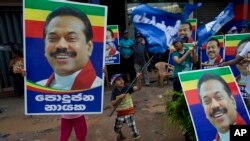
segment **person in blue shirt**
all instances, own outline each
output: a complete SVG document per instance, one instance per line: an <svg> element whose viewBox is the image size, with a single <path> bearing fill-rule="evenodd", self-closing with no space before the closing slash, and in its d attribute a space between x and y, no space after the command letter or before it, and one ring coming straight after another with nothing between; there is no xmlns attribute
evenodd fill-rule
<svg viewBox="0 0 250 141"><path fill-rule="evenodd" d="M121 73L125 74L129 74L129 77L127 77L128 81L132 81L135 77L136 72L135 74L134 63L134 53L133 48L135 44L133 39L129 38L128 30L125 30L124 33L123 37L119 42L119 49L121 56L121 61L120 65Z"/></svg>

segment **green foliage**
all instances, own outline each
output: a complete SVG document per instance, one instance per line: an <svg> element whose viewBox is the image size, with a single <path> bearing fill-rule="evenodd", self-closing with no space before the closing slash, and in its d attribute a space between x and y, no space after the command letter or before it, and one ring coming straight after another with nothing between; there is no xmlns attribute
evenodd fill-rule
<svg viewBox="0 0 250 141"><path fill-rule="evenodd" d="M186 103L184 95L181 93L170 91L166 91L164 94L165 99L166 113L166 114L171 121L173 123L178 125L183 133L184 134L188 135L190 140L194 141L196 140L195 135L195 134L191 118L189 114L188 108ZM175 101L171 101L173 100L168 98L174 94L179 96L177 98Z"/></svg>

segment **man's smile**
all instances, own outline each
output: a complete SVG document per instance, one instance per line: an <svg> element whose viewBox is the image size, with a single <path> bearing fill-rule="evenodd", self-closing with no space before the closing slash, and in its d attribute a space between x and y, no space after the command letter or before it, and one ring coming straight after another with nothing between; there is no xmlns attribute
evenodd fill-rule
<svg viewBox="0 0 250 141"><path fill-rule="evenodd" d="M219 109L221 108L215 108L217 109L213 109L212 113L209 115L213 118L218 118L222 116L226 113L227 113L227 109L225 108Z"/></svg>
<svg viewBox="0 0 250 141"><path fill-rule="evenodd" d="M59 54L54 57L57 59L66 59L70 58L70 56L61 54Z"/></svg>
<svg viewBox="0 0 250 141"><path fill-rule="evenodd" d="M78 53L71 51L66 50L68 49L61 49L59 48L55 51L50 53L50 56L53 57L57 59L69 59L71 57L75 57L77 54Z"/></svg>

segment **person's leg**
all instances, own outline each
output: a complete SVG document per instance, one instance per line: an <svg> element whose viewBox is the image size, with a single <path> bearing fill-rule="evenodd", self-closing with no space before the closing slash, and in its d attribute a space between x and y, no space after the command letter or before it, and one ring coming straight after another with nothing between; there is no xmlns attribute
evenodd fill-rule
<svg viewBox="0 0 250 141"><path fill-rule="evenodd" d="M145 81L146 86L149 86L150 84L149 77L148 76L147 67L143 70L142 74L143 72L144 83ZM145 64L141 66L141 70L142 69Z"/></svg>
<svg viewBox="0 0 250 141"><path fill-rule="evenodd" d="M135 118L134 114L130 115L125 116L125 119L126 123L130 130L130 133L133 139L135 139L135 140L140 138L139 132L138 131L136 127Z"/></svg>
<svg viewBox="0 0 250 141"><path fill-rule="evenodd" d="M71 120L72 119L67 119L61 118L61 122L60 133L60 141L68 141L70 135L72 130L73 124Z"/></svg>
<svg viewBox="0 0 250 141"><path fill-rule="evenodd" d="M77 118L73 119L74 128L77 140L80 141L85 141L87 134L87 126L86 122L85 117L83 114L82 116Z"/></svg>
<svg viewBox="0 0 250 141"><path fill-rule="evenodd" d="M172 101L175 101L179 96L182 92L182 89L179 78L178 77L174 77L173 84L173 88L174 92L173 96Z"/></svg>
<svg viewBox="0 0 250 141"><path fill-rule="evenodd" d="M122 127L125 119L124 118L123 116L119 116L121 117L117 117L115 123L114 130L116 134L117 134L116 139L118 141L122 140L126 138L123 134L121 130Z"/></svg>

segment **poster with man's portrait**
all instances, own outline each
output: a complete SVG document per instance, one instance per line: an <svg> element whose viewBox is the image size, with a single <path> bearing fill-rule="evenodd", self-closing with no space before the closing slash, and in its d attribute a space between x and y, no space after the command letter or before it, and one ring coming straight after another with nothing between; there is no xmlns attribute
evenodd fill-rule
<svg viewBox="0 0 250 141"><path fill-rule="evenodd" d="M214 35L216 36L212 36L208 41L208 42L201 47L200 60L201 58L201 69L205 69L209 68L218 67L216 66L224 61L224 36L222 35Z"/></svg>
<svg viewBox="0 0 250 141"><path fill-rule="evenodd" d="M240 34L227 34L225 37L225 61L228 61L235 58L245 47L246 43L250 42L250 34L248 33L242 33ZM238 65L231 66L231 68L235 77L239 87L242 95L247 97L245 89L246 83L246 79L250 72L249 67L250 69L250 65L248 61L241 61L243 62L236 64Z"/></svg>
<svg viewBox="0 0 250 141"><path fill-rule="evenodd" d="M188 43L192 43L193 40L193 43L195 40L196 42L196 38L197 24L197 19L193 18L195 19L187 19L187 23L188 21L191 25L192 29L192 33L190 38L192 39L191 41L190 39Z"/></svg>
<svg viewBox="0 0 250 141"><path fill-rule="evenodd" d="M230 140L230 125L249 125L250 121L249 114L239 90L238 86L233 75L231 68L227 66L228 67L214 68L206 69L186 72L182 72L178 74L180 79L181 84L189 111L192 121L196 136L197 141L201 141L224 140Z"/></svg>
<svg viewBox="0 0 250 141"><path fill-rule="evenodd" d="M120 53L118 49L119 41L119 30L118 25L107 25L106 37L105 54L105 65L121 64L120 63Z"/></svg>
<svg viewBox="0 0 250 141"><path fill-rule="evenodd" d="M25 61L27 74L25 82L26 82L25 107L25 114L29 115L56 114L91 114L102 113L103 101L103 77L105 41L107 17L107 7L103 6L83 3L65 1L43 0L24 0L24 13Z"/></svg>

